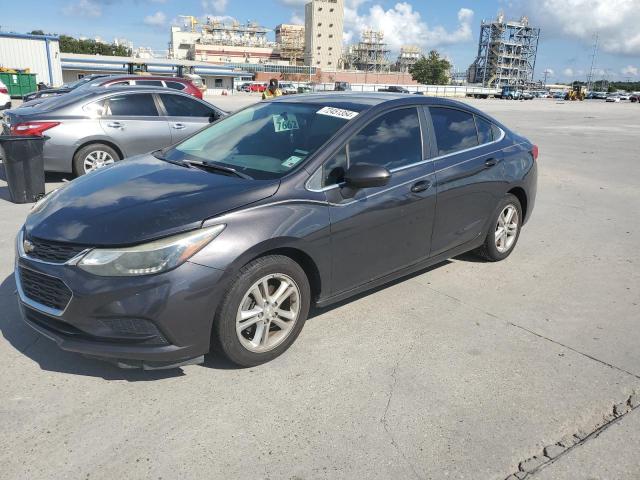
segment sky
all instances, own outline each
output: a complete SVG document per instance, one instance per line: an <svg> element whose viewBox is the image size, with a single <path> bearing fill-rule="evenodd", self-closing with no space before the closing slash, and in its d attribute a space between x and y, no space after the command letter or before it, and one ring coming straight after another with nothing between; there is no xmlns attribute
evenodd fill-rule
<svg viewBox="0 0 640 480"><path fill-rule="evenodd" d="M384 30L386 40L395 53L402 44L417 44L425 51L436 49L449 58L458 70L465 70L475 59L481 20L494 18L502 10L509 19L528 15L531 24L542 30L534 79L542 79L546 70L548 83L585 79L590 68L595 36L599 37L599 50L596 62L596 79L640 81L640 0L406 0L402 1L374 0L345 0L345 42L356 41L363 29ZM233 17L242 22L252 20L272 29L279 23L304 23L304 0L20 0L0 0L0 31L28 32L37 29L50 33L92 38L99 37L110 42L115 38L126 38L138 46L161 50L166 49L169 41L169 26L181 22L180 15Z"/></svg>

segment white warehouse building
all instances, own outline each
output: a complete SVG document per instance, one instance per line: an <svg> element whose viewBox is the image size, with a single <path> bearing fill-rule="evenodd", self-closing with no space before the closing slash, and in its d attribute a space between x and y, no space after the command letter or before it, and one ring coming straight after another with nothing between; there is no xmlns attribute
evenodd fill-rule
<svg viewBox="0 0 640 480"><path fill-rule="evenodd" d="M0 67L12 69L29 69L31 73L36 74L36 81L58 86L63 82L59 42L58 37L47 35L33 35L4 32L0 32Z"/></svg>

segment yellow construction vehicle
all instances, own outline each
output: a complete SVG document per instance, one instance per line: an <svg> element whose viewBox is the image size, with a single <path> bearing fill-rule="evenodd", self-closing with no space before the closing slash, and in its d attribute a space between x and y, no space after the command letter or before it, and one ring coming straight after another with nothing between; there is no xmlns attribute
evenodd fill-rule
<svg viewBox="0 0 640 480"><path fill-rule="evenodd" d="M575 84L570 91L565 94L565 100L575 101L579 100L580 101L584 101L586 94L586 87L579 84Z"/></svg>

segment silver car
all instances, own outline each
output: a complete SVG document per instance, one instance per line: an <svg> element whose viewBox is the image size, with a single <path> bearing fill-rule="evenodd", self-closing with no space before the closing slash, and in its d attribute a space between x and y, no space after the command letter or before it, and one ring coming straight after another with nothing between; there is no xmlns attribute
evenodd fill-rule
<svg viewBox="0 0 640 480"><path fill-rule="evenodd" d="M44 135L49 137L44 146L45 170L80 175L127 157L160 149L176 143L222 117L227 116L225 112L206 102L180 92L167 89L136 87L113 87L105 91L88 90L52 98L32 106L5 111L2 119L4 131L12 135Z"/></svg>

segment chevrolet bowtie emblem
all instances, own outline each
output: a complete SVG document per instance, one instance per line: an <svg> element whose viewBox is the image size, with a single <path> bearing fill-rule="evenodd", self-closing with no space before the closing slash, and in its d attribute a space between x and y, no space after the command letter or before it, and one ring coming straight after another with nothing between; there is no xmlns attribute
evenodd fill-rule
<svg viewBox="0 0 640 480"><path fill-rule="evenodd" d="M33 252L35 250L35 246L32 242L28 240L24 240L23 243L23 249L26 254Z"/></svg>

